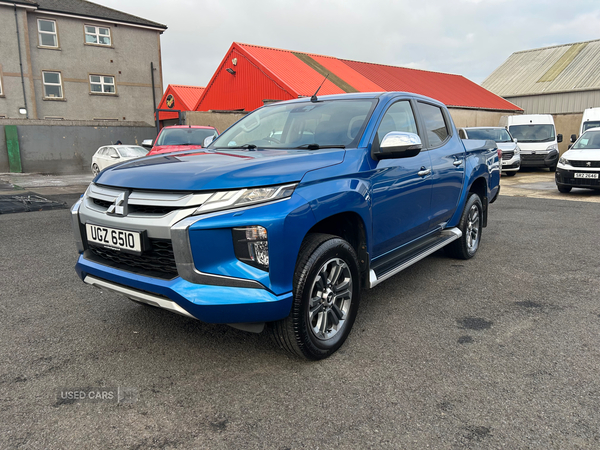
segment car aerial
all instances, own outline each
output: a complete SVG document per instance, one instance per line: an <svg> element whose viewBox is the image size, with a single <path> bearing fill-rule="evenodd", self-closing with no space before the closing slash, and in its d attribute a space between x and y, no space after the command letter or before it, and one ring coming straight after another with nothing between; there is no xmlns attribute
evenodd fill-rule
<svg viewBox="0 0 600 450"><path fill-rule="evenodd" d="M520 149L517 143L517 139L512 136L504 127L467 127L459 129L459 136L463 139L492 140L495 141L498 147L502 152L502 172L509 176L514 176L520 168L521 160L520 153Z"/></svg>
<svg viewBox="0 0 600 450"><path fill-rule="evenodd" d="M91 169L93 174L95 175L99 174L102 170L110 166L123 162L142 157L148 155L148 150L140 146L134 145L109 145L100 147L95 153L92 158Z"/></svg>
<svg viewBox="0 0 600 450"><path fill-rule="evenodd" d="M596 189L600 189L600 127L589 129L583 133L575 143L560 157L555 175L555 180L558 190L562 193L567 193L571 191L573 187L579 188Z"/></svg>
<svg viewBox="0 0 600 450"><path fill-rule="evenodd" d="M488 217L488 208L499 195L501 170L497 145L491 140L461 140L446 106L434 99L403 92L345 94L297 99L266 105L245 116L204 149L153 156L102 171L70 211L79 255L75 270L84 283L121 294L137 302L153 305L210 323L219 323L258 333L266 328L277 343L292 354L310 359L323 359L337 350L349 334L358 310L362 287L371 288L442 248L455 258L468 259L476 255ZM469 264L469 270L485 275L485 269ZM456 271L457 282L467 274Z"/></svg>
<svg viewBox="0 0 600 450"><path fill-rule="evenodd" d="M159 133L153 146L148 155L153 155L204 148L218 136L218 132L216 128L209 126L179 125L175 126L164 127Z"/></svg>

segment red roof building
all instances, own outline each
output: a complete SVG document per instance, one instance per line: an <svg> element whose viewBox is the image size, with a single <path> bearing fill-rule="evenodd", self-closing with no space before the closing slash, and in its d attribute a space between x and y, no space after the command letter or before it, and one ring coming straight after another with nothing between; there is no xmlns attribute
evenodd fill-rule
<svg viewBox="0 0 600 450"><path fill-rule="evenodd" d="M354 61L325 56L257 46L234 42L224 58L195 106L195 111L224 110L238 110L251 111L272 100L286 100L313 95L328 73L329 75L318 95L337 94L355 92L407 91L435 98L450 107L470 109L479 109L498 112L521 112L520 108L462 76L400 67Z"/></svg>
<svg viewBox="0 0 600 450"><path fill-rule="evenodd" d="M171 85L170 83L165 91L161 100L159 103L158 109L169 109L185 111L193 111L205 88L201 87L180 85ZM178 119L178 112L159 112L159 120L162 121L172 119Z"/></svg>

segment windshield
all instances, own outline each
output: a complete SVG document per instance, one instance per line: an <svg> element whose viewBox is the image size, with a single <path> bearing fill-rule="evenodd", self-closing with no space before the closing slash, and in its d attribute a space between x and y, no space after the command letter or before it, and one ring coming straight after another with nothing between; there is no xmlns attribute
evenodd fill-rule
<svg viewBox="0 0 600 450"><path fill-rule="evenodd" d="M520 142L550 142L555 140L555 132L553 124L526 124L524 125L513 125L509 127L510 134Z"/></svg>
<svg viewBox="0 0 600 450"><path fill-rule="evenodd" d="M502 128L486 128L482 129L467 129L468 139L488 140L492 140L496 142L512 142L512 138L506 129Z"/></svg>
<svg viewBox="0 0 600 450"><path fill-rule="evenodd" d="M585 121L583 125L583 130L581 131L585 131L591 128L600 127L600 121Z"/></svg>
<svg viewBox="0 0 600 450"><path fill-rule="evenodd" d="M148 151L148 150L142 147L137 146L134 146L130 147L121 147L117 149L121 157L139 157L147 155Z"/></svg>
<svg viewBox="0 0 600 450"><path fill-rule="evenodd" d="M572 149L600 149L600 131L587 131L581 136L577 142L573 145Z"/></svg>
<svg viewBox="0 0 600 450"><path fill-rule="evenodd" d="M158 146L185 145L197 145L202 146L206 137L217 136L217 132L213 129L191 128L164 128L162 131L155 145Z"/></svg>
<svg viewBox="0 0 600 450"><path fill-rule="evenodd" d="M283 104L276 104L262 108L250 114L222 134L210 147L218 149L235 148L295 148L314 149L332 147L349 147L357 144L367 121L376 103L376 99L361 99L359 100L329 100L314 102Z"/></svg>

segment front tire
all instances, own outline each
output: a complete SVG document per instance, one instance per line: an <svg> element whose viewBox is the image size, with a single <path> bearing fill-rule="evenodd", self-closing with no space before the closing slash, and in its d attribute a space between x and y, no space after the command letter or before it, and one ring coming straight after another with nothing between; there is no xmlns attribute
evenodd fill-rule
<svg viewBox="0 0 600 450"><path fill-rule="evenodd" d="M473 257L477 251L480 243L483 225L482 216L483 218L483 209L480 197L475 193L470 193L458 227L462 232L462 236L445 247L446 252L449 256L460 259L469 259Z"/></svg>
<svg viewBox="0 0 600 450"><path fill-rule="evenodd" d="M271 334L279 346L293 354L311 360L320 360L328 357L341 347L350 332L358 310L360 297L360 276L358 260L355 250L348 242L336 236L317 233L308 235L302 245L294 274L294 297L290 315L286 318L270 325Z"/></svg>
<svg viewBox="0 0 600 450"><path fill-rule="evenodd" d="M557 185L557 188L560 193L569 193L571 192L572 188L571 186L563 186Z"/></svg>

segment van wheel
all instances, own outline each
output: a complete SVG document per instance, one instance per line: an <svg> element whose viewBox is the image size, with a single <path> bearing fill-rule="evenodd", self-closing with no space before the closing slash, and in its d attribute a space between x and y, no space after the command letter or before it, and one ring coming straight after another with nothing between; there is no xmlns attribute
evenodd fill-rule
<svg viewBox="0 0 600 450"><path fill-rule="evenodd" d="M449 256L460 259L469 259L473 257L478 250L481 238L482 230L482 216L483 210L481 200L477 194L471 193L468 198L458 227L462 232L462 236L445 247L445 251Z"/></svg>
<svg viewBox="0 0 600 450"><path fill-rule="evenodd" d="M290 315L284 319L270 324L271 335L279 346L293 354L311 360L325 359L339 349L349 335L358 310L360 297L360 283L358 259L354 248L346 241L336 236L316 233L307 236L302 244L294 275L293 302Z"/></svg>

